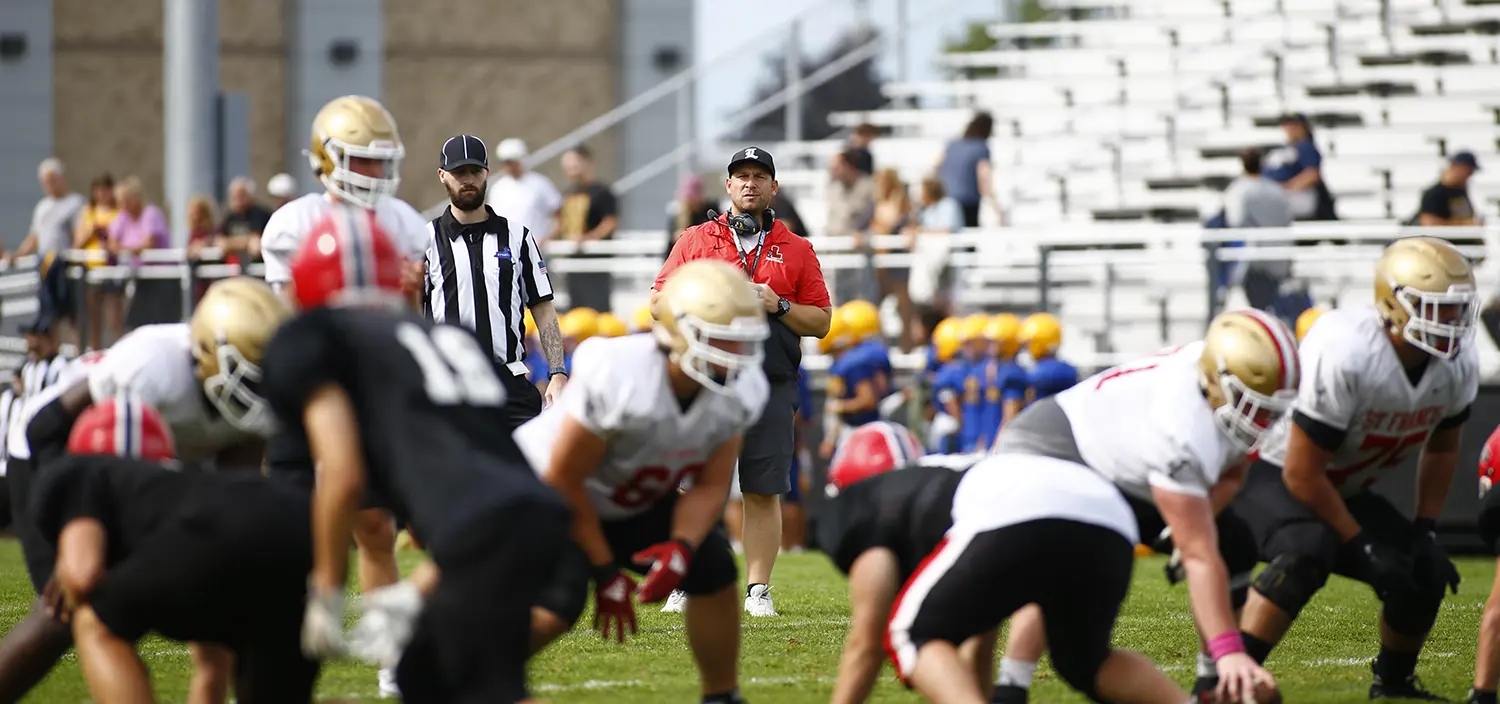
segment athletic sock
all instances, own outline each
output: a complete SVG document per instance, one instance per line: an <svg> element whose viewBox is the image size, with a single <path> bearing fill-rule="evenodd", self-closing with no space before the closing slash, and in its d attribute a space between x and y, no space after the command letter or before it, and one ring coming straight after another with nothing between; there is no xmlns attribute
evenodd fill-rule
<svg viewBox="0 0 1500 704"><path fill-rule="evenodd" d="M1480 690L1476 688L1472 690L1469 698L1466 704L1497 704L1497 696L1495 690Z"/></svg>
<svg viewBox="0 0 1500 704"><path fill-rule="evenodd" d="M1004 657L999 666L997 674L997 685L1008 685L1028 689L1031 685L1038 664L1034 661L1030 662Z"/></svg>
<svg viewBox="0 0 1500 704"><path fill-rule="evenodd" d="M1380 650L1374 665L1375 672L1386 682L1404 682L1413 675L1418 658L1418 653L1399 652L1383 647Z"/></svg>
<svg viewBox="0 0 1500 704"><path fill-rule="evenodd" d="M748 584L746 590L745 596L748 598L750 597L754 587L757 586L769 586L764 584Z"/></svg>
<svg viewBox="0 0 1500 704"><path fill-rule="evenodd" d="M702 695L701 704L742 704L744 702L737 687L726 692Z"/></svg>
<svg viewBox="0 0 1500 704"><path fill-rule="evenodd" d="M1201 652L1197 654L1196 667L1196 675L1200 678L1216 678L1218 675L1215 661L1208 655Z"/></svg>

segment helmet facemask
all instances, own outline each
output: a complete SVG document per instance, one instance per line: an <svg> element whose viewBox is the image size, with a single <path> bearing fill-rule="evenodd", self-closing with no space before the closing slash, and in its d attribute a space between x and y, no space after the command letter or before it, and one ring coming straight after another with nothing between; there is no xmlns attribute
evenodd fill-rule
<svg viewBox="0 0 1500 704"><path fill-rule="evenodd" d="M674 320L684 346L673 355L684 373L707 389L716 393L732 394L732 387L739 373L745 369L758 367L762 363L764 352L762 343L769 335L769 327L763 318L753 317L735 318L730 324L715 324L690 315L681 315ZM742 344L748 351L736 352L714 345L715 341ZM658 340L666 336L666 330L658 326Z"/></svg>
<svg viewBox="0 0 1500 704"><path fill-rule="evenodd" d="M1478 296L1470 284L1455 284L1445 292L1427 292L1408 287L1393 286L1393 296L1409 316L1401 329L1402 336L1411 345L1441 359L1454 359L1460 352L1464 341L1472 334L1479 313Z"/></svg>
<svg viewBox="0 0 1500 704"><path fill-rule="evenodd" d="M382 198L395 194L400 184L400 165L405 152L402 144L381 140L375 141L368 145L353 145L334 138L324 140L324 149L332 163L331 173L321 177L321 181L330 192L355 205L368 209L374 209ZM366 175L352 170L350 161L354 158L362 158L385 162L385 175L380 177ZM314 160L314 169L318 166Z"/></svg>
<svg viewBox="0 0 1500 704"><path fill-rule="evenodd" d="M1296 395L1296 389L1280 389L1270 396L1250 388L1240 379L1226 370L1224 364L1220 360L1217 380L1224 402L1214 409L1214 418L1220 427L1243 451L1248 452L1254 448L1264 432L1289 410Z"/></svg>
<svg viewBox="0 0 1500 704"><path fill-rule="evenodd" d="M262 378L262 372L258 365L250 361L234 346L221 339L216 347L217 371L203 380L203 388L208 399L230 424L241 430L267 436L273 429L273 418L265 401L257 391Z"/></svg>

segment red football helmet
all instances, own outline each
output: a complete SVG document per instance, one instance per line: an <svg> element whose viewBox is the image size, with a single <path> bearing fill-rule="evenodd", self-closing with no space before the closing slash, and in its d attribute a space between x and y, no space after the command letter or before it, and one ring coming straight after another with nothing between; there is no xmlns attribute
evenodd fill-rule
<svg viewBox="0 0 1500 704"><path fill-rule="evenodd" d="M1481 498L1490 490L1500 476L1500 426L1487 438L1482 448L1478 464L1478 480L1479 494Z"/></svg>
<svg viewBox="0 0 1500 704"><path fill-rule="evenodd" d="M836 489L841 490L861 480L912 464L924 453L921 444L910 430L898 424L882 421L876 421L861 426L850 433L840 445L832 461L829 471L829 481Z"/></svg>
<svg viewBox="0 0 1500 704"><path fill-rule="evenodd" d="M379 224L373 211L340 203L332 205L327 213L310 230L290 266L297 302L302 309L326 306L337 302L396 298L400 295L402 259L391 239Z"/></svg>
<svg viewBox="0 0 1500 704"><path fill-rule="evenodd" d="M110 455L159 462L175 459L175 445L170 428L156 410L146 403L125 395L97 402L88 408L76 419L69 437L68 452L75 455Z"/></svg>

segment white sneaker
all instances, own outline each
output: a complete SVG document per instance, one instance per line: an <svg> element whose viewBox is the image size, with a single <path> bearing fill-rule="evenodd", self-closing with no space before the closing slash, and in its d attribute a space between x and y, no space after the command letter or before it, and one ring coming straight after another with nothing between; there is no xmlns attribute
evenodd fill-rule
<svg viewBox="0 0 1500 704"><path fill-rule="evenodd" d="M669 596L661 610L661 613L683 613L686 601L686 595L684 591L680 590L674 590Z"/></svg>
<svg viewBox="0 0 1500 704"><path fill-rule="evenodd" d="M750 589L744 603L744 609L750 616L757 617L777 616L771 597L769 595L770 585L754 585Z"/></svg>
<svg viewBox="0 0 1500 704"><path fill-rule="evenodd" d="M400 698L401 694L396 682L396 673L394 668L382 668L378 670L378 685L379 697L384 699L395 698Z"/></svg>

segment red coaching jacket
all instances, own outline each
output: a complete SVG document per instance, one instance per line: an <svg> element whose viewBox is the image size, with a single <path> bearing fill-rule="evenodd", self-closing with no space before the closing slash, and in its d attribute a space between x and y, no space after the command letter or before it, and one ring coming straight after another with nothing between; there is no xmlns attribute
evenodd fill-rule
<svg viewBox="0 0 1500 704"><path fill-rule="evenodd" d="M721 215L718 219L688 228L674 245L653 286L657 291L662 288L668 275L684 262L705 259L717 259L741 267L754 283L766 284L781 297L793 303L818 307L828 307L832 304L814 248L808 240L791 232L781 220L775 220L759 250L742 254L734 235L727 225L727 216ZM772 334L766 345L765 370L770 381L795 380L801 359L800 337L775 318L771 318Z"/></svg>

